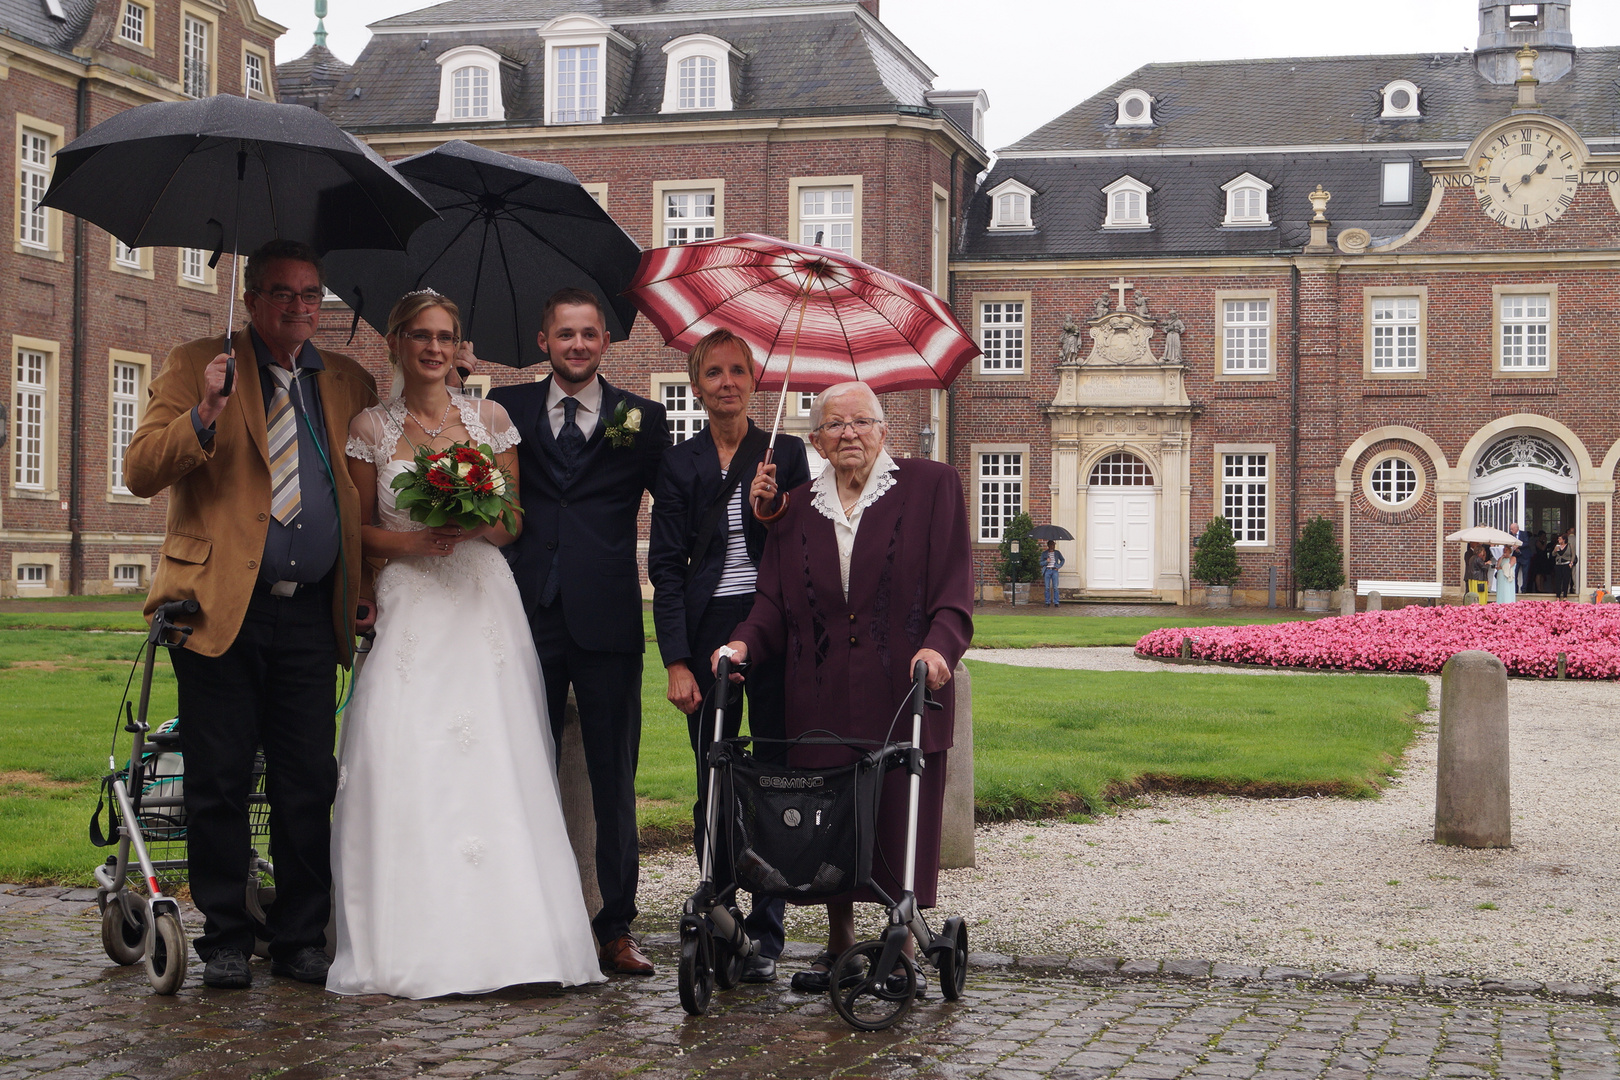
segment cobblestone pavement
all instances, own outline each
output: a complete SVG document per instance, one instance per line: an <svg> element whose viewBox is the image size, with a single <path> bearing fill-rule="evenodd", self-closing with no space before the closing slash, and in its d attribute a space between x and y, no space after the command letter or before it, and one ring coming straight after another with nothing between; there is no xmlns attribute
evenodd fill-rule
<svg viewBox="0 0 1620 1080"><path fill-rule="evenodd" d="M964 1001L945 1005L936 994L888 1033L857 1034L837 1019L824 999L794 995L781 982L717 995L710 1016L690 1019L678 1005L670 940L652 942L659 975L576 991L523 987L477 998L411 1002L378 997L338 998L313 987L273 978L259 962L250 992L219 992L201 988L196 969L178 996L152 996L141 969L111 966L101 952L93 906L40 899L0 912L0 1078L242 1078L547 1076L594 1080L633 1075L647 1080L828 1077L963 1080L1089 1080L1093 1078L1266 1078L1272 1080L1435 1077L1620 1078L1620 1007L1526 994L1484 993L1459 979L1458 989L1419 993L1392 987L1345 987L1301 979L1305 972L1228 969L1249 978L1143 976L1085 974L1086 960L1056 970L1028 960L973 969ZM434 913L424 896L423 943L431 949Z"/></svg>

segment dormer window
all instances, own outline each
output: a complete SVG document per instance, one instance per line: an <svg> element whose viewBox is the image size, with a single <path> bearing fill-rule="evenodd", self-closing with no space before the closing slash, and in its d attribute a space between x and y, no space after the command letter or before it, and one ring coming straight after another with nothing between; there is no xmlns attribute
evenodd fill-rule
<svg viewBox="0 0 1620 1080"><path fill-rule="evenodd" d="M478 46L462 46L443 53L437 59L441 72L439 107L435 116L435 123L464 123L505 119L500 77L501 56L491 50Z"/></svg>
<svg viewBox="0 0 1620 1080"><path fill-rule="evenodd" d="M1245 173L1221 186L1226 195L1226 215L1222 226L1266 226L1271 225L1267 206L1268 193L1272 185L1249 173Z"/></svg>
<svg viewBox="0 0 1620 1080"><path fill-rule="evenodd" d="M662 47L667 58L664 99L661 112L694 111L728 111L734 108L732 92L732 62L742 56L726 42L710 35L698 34L674 39Z"/></svg>
<svg viewBox="0 0 1620 1080"><path fill-rule="evenodd" d="M1148 195L1152 188L1127 174L1102 189L1107 201L1107 206L1103 228L1121 228L1144 229L1149 227L1147 208Z"/></svg>
<svg viewBox="0 0 1620 1080"><path fill-rule="evenodd" d="M1116 98L1117 112L1115 126L1152 126L1154 122L1152 113L1153 97L1141 89L1128 89Z"/></svg>
<svg viewBox="0 0 1620 1080"><path fill-rule="evenodd" d="M989 191L992 210L989 228L994 231L1021 230L1033 230L1032 211L1032 200L1036 191L1015 179L1008 179Z"/></svg>
<svg viewBox="0 0 1620 1080"><path fill-rule="evenodd" d="M1394 80L1384 87L1382 91L1383 104L1380 118L1416 118L1421 116L1419 109L1419 88L1408 80Z"/></svg>
<svg viewBox="0 0 1620 1080"><path fill-rule="evenodd" d="M594 124L600 121L605 111L607 59L610 43L632 55L636 46L599 19L579 13L555 18L538 32L546 44L545 80L546 124Z"/></svg>

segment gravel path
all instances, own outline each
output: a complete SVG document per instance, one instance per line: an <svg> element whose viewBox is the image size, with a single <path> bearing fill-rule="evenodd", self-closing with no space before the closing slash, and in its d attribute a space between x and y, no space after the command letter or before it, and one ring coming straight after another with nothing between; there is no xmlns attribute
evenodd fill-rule
<svg viewBox="0 0 1620 1080"><path fill-rule="evenodd" d="M1448 848L1432 843L1437 712L1409 753L1406 773L1377 800L1271 800L1153 795L1093 824L1013 822L977 829L977 868L942 873L939 912L968 916L974 948L1012 954L1108 955L1143 958L1201 957L1237 964L1287 964L1322 972L1338 970L1604 982L1620 979L1620 809L1615 790L1620 763L1615 717L1620 687L1610 683L1509 681L1515 848L1495 852ZM969 659L1074 669L1240 673L1230 667L1180 668L1136 659L1129 649L973 650ZM642 908L656 919L676 911L695 880L690 858L668 853L645 860ZM825 931L816 908L790 918L789 936L813 941ZM1438 707L1438 678L1430 678L1432 702Z"/></svg>

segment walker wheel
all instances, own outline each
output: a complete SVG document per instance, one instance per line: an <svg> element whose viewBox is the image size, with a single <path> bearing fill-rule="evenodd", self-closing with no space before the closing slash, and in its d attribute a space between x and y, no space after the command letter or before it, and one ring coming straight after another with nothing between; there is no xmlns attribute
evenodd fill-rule
<svg viewBox="0 0 1620 1080"><path fill-rule="evenodd" d="M704 940L707 935L702 929L690 929L684 932L678 967L678 987L682 1007L690 1015L699 1016L707 1014L715 983L714 973L710 965Z"/></svg>
<svg viewBox="0 0 1620 1080"><path fill-rule="evenodd" d="M732 990L740 983L745 963L745 956L734 948L730 941L717 937L711 938L714 951L714 976L717 989L724 991ZM732 909L730 913L736 923L741 924L742 918L736 910Z"/></svg>
<svg viewBox="0 0 1620 1080"><path fill-rule="evenodd" d="M156 916L153 928L152 947L146 958L147 975L155 994L172 995L184 984L187 964L186 938L178 917L169 911Z"/></svg>
<svg viewBox="0 0 1620 1080"><path fill-rule="evenodd" d="M119 893L108 896L102 911L101 933L103 946L109 958L115 963L126 966L140 962L144 955L145 926L141 923L131 922L127 915L124 899Z"/></svg>
<svg viewBox="0 0 1620 1080"><path fill-rule="evenodd" d="M873 967L880 962L885 944L877 939L857 943L839 957L831 970L829 992L835 1009L845 1021L858 1030L875 1031L886 1029L901 1020L911 1009L917 988L917 970L912 960L902 952L890 972L876 972Z"/></svg>
<svg viewBox="0 0 1620 1080"><path fill-rule="evenodd" d="M939 966L942 994L947 1001L958 1001L964 992L968 962L968 930L962 917L954 917L946 921L940 936L949 945L949 949L939 954Z"/></svg>
<svg viewBox="0 0 1620 1080"><path fill-rule="evenodd" d="M270 932L268 928L266 910L274 904L276 897L276 886L260 884L257 875L249 878L246 888L246 908L254 930L255 941L253 949L253 955L266 960L270 959Z"/></svg>

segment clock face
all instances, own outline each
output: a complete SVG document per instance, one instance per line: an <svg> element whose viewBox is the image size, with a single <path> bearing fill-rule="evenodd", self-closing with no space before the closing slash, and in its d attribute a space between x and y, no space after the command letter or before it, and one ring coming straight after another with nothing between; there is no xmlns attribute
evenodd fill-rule
<svg viewBox="0 0 1620 1080"><path fill-rule="evenodd" d="M1536 229L1557 220L1573 202L1580 179L1580 156L1556 130L1536 125L1525 125L1503 131L1486 145L1475 164L1473 188L1480 208L1500 225L1512 229Z"/></svg>

